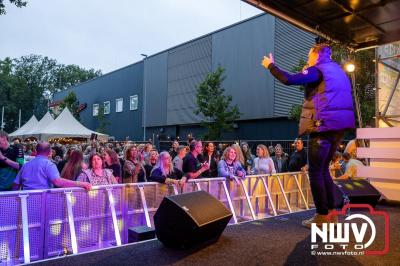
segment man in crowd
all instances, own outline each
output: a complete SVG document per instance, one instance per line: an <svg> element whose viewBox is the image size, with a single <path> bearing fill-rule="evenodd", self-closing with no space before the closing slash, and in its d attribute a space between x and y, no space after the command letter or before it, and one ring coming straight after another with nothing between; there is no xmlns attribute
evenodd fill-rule
<svg viewBox="0 0 400 266"><path fill-rule="evenodd" d="M173 160L173 163L174 167L182 171L183 165L183 159L186 155L186 147L182 145L180 146L179 146L177 150L177 154Z"/></svg>
<svg viewBox="0 0 400 266"><path fill-rule="evenodd" d="M198 158L198 157L202 152L203 148L202 146L202 142L198 140L192 140L189 146L190 150L186 155L183 160L183 171L189 179L193 179L197 178L202 175L201 174L209 169L209 165L207 162L201 163L200 162Z"/></svg>
<svg viewBox="0 0 400 266"><path fill-rule="evenodd" d="M8 135L5 131L0 131L0 191L5 191L11 189L18 172L24 162L24 158L23 149L19 144L15 144L11 146L8 140Z"/></svg>
<svg viewBox="0 0 400 266"><path fill-rule="evenodd" d="M47 142L39 142L36 147L37 155L34 159L23 165L14 182L13 188L16 189L22 188L23 190L44 189L52 188L53 186L62 188L67 187L81 187L85 189L91 189L91 183L68 180L60 177L60 175L55 164L48 159L51 153L51 145Z"/></svg>
<svg viewBox="0 0 400 266"><path fill-rule="evenodd" d="M283 149L281 145L279 144L278 143L275 147L275 154L272 158L277 173L283 173L288 172L288 159L283 152Z"/></svg>
<svg viewBox="0 0 400 266"><path fill-rule="evenodd" d="M295 138L294 144L296 149L291 155L289 159L288 168L289 172L305 171L308 169L307 166L307 153L305 149L304 150L304 145L302 140L301 138L297 138L296 140Z"/></svg>

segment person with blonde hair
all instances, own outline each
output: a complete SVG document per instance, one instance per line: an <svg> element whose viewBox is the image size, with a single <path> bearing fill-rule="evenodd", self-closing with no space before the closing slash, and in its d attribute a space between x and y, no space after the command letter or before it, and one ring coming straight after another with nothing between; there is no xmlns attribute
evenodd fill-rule
<svg viewBox="0 0 400 266"><path fill-rule="evenodd" d="M257 157L254 159L254 163L252 168L252 172L255 174L274 174L277 172L276 171L273 160L270 156L268 148L264 145L263 144L259 144L256 149L256 153Z"/></svg>
<svg viewBox="0 0 400 266"><path fill-rule="evenodd" d="M159 155L157 162L152 171L149 177L149 181L153 181L166 184L174 184L183 187L186 182L187 178L182 171L174 167L169 152L163 150Z"/></svg>
<svg viewBox="0 0 400 266"><path fill-rule="evenodd" d="M237 160L237 154L235 148L231 146L228 146L224 151L223 155L223 159L218 162L218 176L220 177L224 177L230 179L234 179L236 176L241 178L245 178L246 176L246 172L244 168L242 166L239 160Z"/></svg>
<svg viewBox="0 0 400 266"><path fill-rule="evenodd" d="M245 164L245 158L243 154L242 150L239 144L235 143L230 146L235 149L236 153L237 157L236 155L236 160L238 160L243 167Z"/></svg>

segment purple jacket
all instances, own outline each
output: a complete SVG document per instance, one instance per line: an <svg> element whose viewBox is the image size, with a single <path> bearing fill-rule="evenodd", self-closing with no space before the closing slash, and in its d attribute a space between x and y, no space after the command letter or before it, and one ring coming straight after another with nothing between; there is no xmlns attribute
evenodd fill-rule
<svg viewBox="0 0 400 266"><path fill-rule="evenodd" d="M299 135L309 134L315 132L335 131L355 128L355 120L353 102L350 81L346 74L339 65L331 60L327 60L314 66L320 70L323 76L323 80L314 88L312 90L306 91L305 100L303 104L299 127Z"/></svg>
<svg viewBox="0 0 400 266"><path fill-rule="evenodd" d="M299 126L299 136L315 132L336 131L355 128L355 122L353 102L350 82L346 74L338 64L329 59L327 59L301 73L291 75L273 65L269 69L274 76L286 85L305 85L305 97L302 109Z"/></svg>

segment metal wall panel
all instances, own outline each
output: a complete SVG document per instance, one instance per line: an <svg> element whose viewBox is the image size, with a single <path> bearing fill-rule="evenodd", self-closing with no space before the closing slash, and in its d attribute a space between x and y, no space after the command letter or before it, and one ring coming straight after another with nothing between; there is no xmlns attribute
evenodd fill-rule
<svg viewBox="0 0 400 266"><path fill-rule="evenodd" d="M212 52L213 60L212 65L214 71L219 65L225 68L226 79L223 84L227 94L232 95L234 104L238 104L241 113L242 113L240 120L272 117L273 113L273 95L274 82L272 77L261 65L262 58L269 52L274 52L274 24L275 18L267 14L265 14L213 34L212 45Z"/></svg>
<svg viewBox="0 0 400 266"><path fill-rule="evenodd" d="M107 129L107 133L119 139L124 139L128 137L132 140L142 140L143 136L142 123L143 97L142 99L143 85L143 61L104 75L100 77L81 84L56 94L54 100L62 100L72 90L75 92L80 103L86 103L87 107L80 114L82 124L92 130L97 130L99 123L98 118L93 116L93 104L104 104L105 101L110 101L111 109L109 114L104 116L108 123ZM139 102L137 110L130 110L130 96L138 95ZM116 113L116 99L123 98L123 111Z"/></svg>
<svg viewBox="0 0 400 266"><path fill-rule="evenodd" d="M211 40L212 40L211 35L178 47L168 52L168 87L167 110L167 125L186 124L201 122L200 116L194 114L195 109L197 108L196 99L196 93L198 84L202 82L208 73L211 72Z"/></svg>
<svg viewBox="0 0 400 266"><path fill-rule="evenodd" d="M275 61L279 67L287 71L291 72L293 71L293 67L298 66L300 58L301 59L307 60L308 52L315 41L315 36L307 32L301 30L290 24L279 19L276 19L275 26ZM274 108L273 112L275 117L286 117L293 104L302 104L303 92L296 87L292 86L287 86L275 80L274 97Z"/></svg>
<svg viewBox="0 0 400 266"><path fill-rule="evenodd" d="M146 111L146 119L145 123L146 127L153 126L157 126L166 125L167 119L167 97L168 93L167 88L167 65L168 53L166 52L147 58L144 62L144 71L146 102L144 107Z"/></svg>

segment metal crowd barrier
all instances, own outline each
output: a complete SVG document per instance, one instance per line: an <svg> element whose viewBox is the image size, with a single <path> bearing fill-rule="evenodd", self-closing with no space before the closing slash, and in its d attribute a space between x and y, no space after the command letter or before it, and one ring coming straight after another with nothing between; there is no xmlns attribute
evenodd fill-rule
<svg viewBox="0 0 400 266"><path fill-rule="evenodd" d="M295 211L309 209L311 202L307 174L297 172L271 175L253 175L242 179L236 178L230 181L223 178L217 178L189 180L183 188L152 182L98 186L89 191L78 188L73 188L4 192L0 194L0 252L0 265L26 263L47 258L72 254L114 246L119 246L128 242L128 228L136 226L154 226L153 217L160 203L165 196L201 190L207 191L223 203L232 211L233 215L230 223L234 224L242 221L253 220Z"/></svg>

